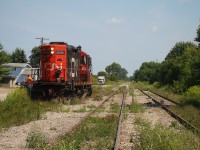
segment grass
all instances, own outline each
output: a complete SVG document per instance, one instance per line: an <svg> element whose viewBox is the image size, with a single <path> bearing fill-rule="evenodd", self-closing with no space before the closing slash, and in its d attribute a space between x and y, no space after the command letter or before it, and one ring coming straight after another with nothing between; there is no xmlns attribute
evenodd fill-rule
<svg viewBox="0 0 200 150"><path fill-rule="evenodd" d="M110 112L115 113L119 113L120 112L120 108L119 104L115 102L115 103L110 104Z"/></svg>
<svg viewBox="0 0 200 150"><path fill-rule="evenodd" d="M38 150L36 149L46 149L48 148L47 143L47 139L45 135L38 130L34 129L33 131L29 132L28 137L27 135L26 143L27 141L26 147L34 149Z"/></svg>
<svg viewBox="0 0 200 150"><path fill-rule="evenodd" d="M69 104L72 105L82 104L84 101L78 98L73 98L72 101L71 99Z"/></svg>
<svg viewBox="0 0 200 150"><path fill-rule="evenodd" d="M29 96L26 89L17 89L15 90L7 96L6 100L0 102L0 129L5 128L7 128L14 125L19 125L27 123L33 120L37 120L41 118L45 111L59 111L62 109L60 104L58 103L49 102L39 101L32 101Z"/></svg>
<svg viewBox="0 0 200 150"><path fill-rule="evenodd" d="M93 87L93 93L91 97L92 98L94 98L94 100L101 101L103 96L107 95L113 92L113 86L107 86L105 87L99 86L95 87Z"/></svg>
<svg viewBox="0 0 200 150"><path fill-rule="evenodd" d="M137 150L151 150L149 149L156 150L186 150L190 149L197 150L199 149L200 145L199 139L192 134L192 133L185 130L176 131L176 130L170 128L164 127L164 126L160 124L156 124L155 127L151 127L151 126L148 122L141 119L142 118L137 118L136 121L137 126L137 130L139 133L139 138L135 141L133 141L135 146L134 149Z"/></svg>
<svg viewBox="0 0 200 150"><path fill-rule="evenodd" d="M86 112L87 112L87 111L86 107L83 107L77 110L72 111L74 112L81 113Z"/></svg>
<svg viewBox="0 0 200 150"><path fill-rule="evenodd" d="M191 105L188 105L184 106L180 106L182 107L174 106L170 106L170 109L174 112L178 114L183 118L193 125L199 129L200 129L200 113L199 109L198 109Z"/></svg>
<svg viewBox="0 0 200 150"><path fill-rule="evenodd" d="M59 143L52 149L60 150L64 149L71 150L76 150L83 149L87 150L92 149L98 150L107 149L113 149L113 145L116 132L118 118L116 116L112 115L104 118L92 117L87 118L81 126L74 132L70 134L63 136L59 141Z"/></svg>
<svg viewBox="0 0 200 150"><path fill-rule="evenodd" d="M128 106L131 113L141 113L145 111L145 107L140 104L136 103L137 102L132 102L132 104Z"/></svg>

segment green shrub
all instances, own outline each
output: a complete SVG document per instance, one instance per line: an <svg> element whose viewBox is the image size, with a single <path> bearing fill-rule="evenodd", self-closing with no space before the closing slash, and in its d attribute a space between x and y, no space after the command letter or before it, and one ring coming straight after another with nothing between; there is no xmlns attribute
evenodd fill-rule
<svg viewBox="0 0 200 150"><path fill-rule="evenodd" d="M45 135L39 131L35 130L33 131L31 131L28 135L26 140L27 142L27 146L28 148L39 149L45 149L45 148L47 145L47 141Z"/></svg>
<svg viewBox="0 0 200 150"><path fill-rule="evenodd" d="M184 95L184 96L181 101L181 103L185 105L186 104L190 104L196 107L200 108L200 86L194 86L190 88L189 88Z"/></svg>

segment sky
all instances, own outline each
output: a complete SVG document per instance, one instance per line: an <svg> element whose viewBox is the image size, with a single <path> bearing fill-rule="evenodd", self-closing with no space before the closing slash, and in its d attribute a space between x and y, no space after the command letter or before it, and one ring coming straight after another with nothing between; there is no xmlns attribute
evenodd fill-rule
<svg viewBox="0 0 200 150"><path fill-rule="evenodd" d="M45 41L46 44L52 41L63 41L75 46L81 45L82 49L92 57L93 65L93 74L96 74L100 71L105 71L105 67L115 62L119 64L128 71L128 76L133 75L134 71L140 67L142 63L151 61L162 62L171 49L177 42L186 41L193 41L196 36L196 31L200 23L200 0L31 0L0 0L0 43L3 44L5 50L11 53L17 48L22 48L26 53L27 57L30 56L32 48L40 45L40 41L36 38L44 37L50 39Z"/></svg>

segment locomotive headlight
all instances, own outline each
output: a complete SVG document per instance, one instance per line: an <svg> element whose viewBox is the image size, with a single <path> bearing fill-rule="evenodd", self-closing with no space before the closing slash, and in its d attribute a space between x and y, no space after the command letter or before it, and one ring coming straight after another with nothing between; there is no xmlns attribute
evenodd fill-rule
<svg viewBox="0 0 200 150"><path fill-rule="evenodd" d="M54 47L51 47L51 54L54 54Z"/></svg>

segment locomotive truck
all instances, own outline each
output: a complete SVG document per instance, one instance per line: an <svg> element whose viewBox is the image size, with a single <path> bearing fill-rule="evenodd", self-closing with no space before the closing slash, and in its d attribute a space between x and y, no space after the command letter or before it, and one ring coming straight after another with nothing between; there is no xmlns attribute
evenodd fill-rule
<svg viewBox="0 0 200 150"><path fill-rule="evenodd" d="M42 44L40 47L41 52L40 61L40 67L37 75L39 78L33 85L31 92L31 97L35 98L39 96L43 99L50 99L54 97L62 96L66 97L70 95L75 95L81 97L84 95L92 95L92 60L90 56L86 52L82 51L81 46L76 47L68 44L64 42L51 42L48 44Z"/></svg>

